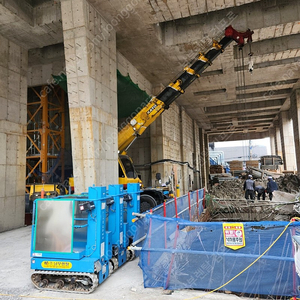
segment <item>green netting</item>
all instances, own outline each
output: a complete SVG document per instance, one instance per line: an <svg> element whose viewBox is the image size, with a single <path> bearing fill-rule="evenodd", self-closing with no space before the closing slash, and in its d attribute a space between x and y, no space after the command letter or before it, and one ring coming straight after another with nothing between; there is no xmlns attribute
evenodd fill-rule
<svg viewBox="0 0 300 300"><path fill-rule="evenodd" d="M53 79L54 79L56 84L58 84L67 94L67 78L65 74L58 75L54 75L52 74Z"/></svg>
<svg viewBox="0 0 300 300"><path fill-rule="evenodd" d="M126 118L135 112L136 114L140 110L142 103L148 103L151 98L147 93L139 88L139 86L132 81L129 75L123 76L117 69L117 86L118 108L118 118ZM60 75L52 75L56 83L59 84L67 93L67 79L64 73Z"/></svg>
<svg viewBox="0 0 300 300"><path fill-rule="evenodd" d="M118 118L125 118L129 116L134 112L138 112L140 109L142 103L148 103L151 98L147 93L139 88L139 86L132 81L129 75L124 77L117 69L117 85L118 107Z"/></svg>

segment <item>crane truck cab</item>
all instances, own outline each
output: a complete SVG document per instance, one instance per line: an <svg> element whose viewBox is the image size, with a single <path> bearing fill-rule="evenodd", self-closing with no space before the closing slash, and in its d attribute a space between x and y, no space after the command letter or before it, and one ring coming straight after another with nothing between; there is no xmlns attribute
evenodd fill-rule
<svg viewBox="0 0 300 300"><path fill-rule="evenodd" d="M119 184L123 185L124 189L126 189L128 183L139 183L141 187L140 204L140 212L144 212L162 203L166 197L164 193L163 189L153 188L144 188L141 179L139 178L134 166L132 160L129 156L125 155L119 155Z"/></svg>

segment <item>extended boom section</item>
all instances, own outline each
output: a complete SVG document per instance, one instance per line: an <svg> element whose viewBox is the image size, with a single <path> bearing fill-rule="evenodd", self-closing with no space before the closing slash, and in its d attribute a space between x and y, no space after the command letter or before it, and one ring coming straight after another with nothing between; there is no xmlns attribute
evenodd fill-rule
<svg viewBox="0 0 300 300"><path fill-rule="evenodd" d="M138 136L142 134L150 124L154 122L179 96L184 93L187 87L200 76L206 68L212 64L213 60L217 58L219 54L223 52L228 45L233 41L237 42L239 47L243 46L246 38L251 43L253 31L248 29L246 32L239 32L233 29L231 25L225 29L225 36L218 42L213 40L212 47L205 53L199 53L198 57L191 65L184 68L184 72L173 82L172 82L158 95L152 98L146 106L119 132L118 141L118 147L119 153L125 153L126 151Z"/></svg>

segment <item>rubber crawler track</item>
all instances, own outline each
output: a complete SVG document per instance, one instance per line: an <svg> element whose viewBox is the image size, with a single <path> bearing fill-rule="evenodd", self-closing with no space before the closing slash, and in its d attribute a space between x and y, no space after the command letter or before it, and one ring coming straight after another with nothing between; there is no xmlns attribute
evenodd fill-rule
<svg viewBox="0 0 300 300"><path fill-rule="evenodd" d="M98 278L96 274L89 273L73 272L68 272L46 271L40 271L36 270L31 277L32 282L36 288L40 290L57 291L61 291L73 293L80 293L85 294L93 292L98 285ZM83 280L86 283L88 282L88 284L81 284Z"/></svg>

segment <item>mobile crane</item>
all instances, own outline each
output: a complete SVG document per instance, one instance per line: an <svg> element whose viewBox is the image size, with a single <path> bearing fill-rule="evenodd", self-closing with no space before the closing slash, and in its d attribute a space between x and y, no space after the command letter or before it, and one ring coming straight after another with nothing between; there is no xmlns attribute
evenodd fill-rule
<svg viewBox="0 0 300 300"><path fill-rule="evenodd" d="M133 165L132 160L126 154L127 150L136 139L172 104L180 95L184 93L187 87L200 76L207 67L211 65L213 60L224 51L227 46L233 41L237 42L239 48L243 47L246 39L251 43L253 31L249 29L245 32L237 32L232 26L228 26L225 30L225 36L219 42L213 41L211 48L205 53L200 53L191 65L184 68L183 73L174 81L169 84L159 95L152 97L146 106L134 117L130 121L118 134L119 168L119 183L125 186L128 183L138 183L142 184L142 182L138 177ZM141 213L163 202L164 196L161 190L154 188L143 188L141 195Z"/></svg>
<svg viewBox="0 0 300 300"><path fill-rule="evenodd" d="M231 26L226 28L224 38L219 42L214 42L211 48L204 54L200 54L196 61L189 67L185 68L183 73L173 82L168 85L157 97L153 97L145 108L141 110L119 134L120 171L123 176L118 185L109 186L108 190L104 187L90 187L88 192L80 195L68 195L50 199L39 199L35 200L34 223L32 227L31 254L31 268L35 270L31 277L33 284L41 290L60 291L80 293L90 293L101 283L109 277L112 272L135 255L126 248L133 241L135 229L133 222L133 213L137 213L141 204L141 210L145 210L149 206L159 204L157 199L151 196L152 189L143 189L141 198L139 198L141 181L137 176L130 158L126 155L126 151L136 138L142 134L145 130L190 85L234 39L241 48L244 44L244 38L251 42L252 31L248 30L244 33L237 32ZM126 192L121 184L128 185ZM149 201L152 197L153 201Z"/></svg>

